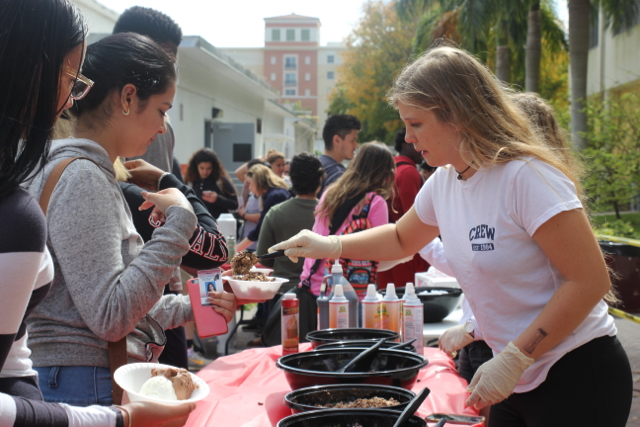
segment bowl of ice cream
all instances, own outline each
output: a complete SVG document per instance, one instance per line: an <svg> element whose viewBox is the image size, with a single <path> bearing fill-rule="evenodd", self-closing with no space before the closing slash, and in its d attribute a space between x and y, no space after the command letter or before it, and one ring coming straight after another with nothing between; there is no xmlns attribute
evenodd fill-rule
<svg viewBox="0 0 640 427"><path fill-rule="evenodd" d="M376 427L393 427L402 412L393 410L376 408L374 409L332 409L316 411L304 412L289 416L279 421L276 427L328 427L351 426ZM425 420L413 414L407 421L402 424L403 427L426 427L427 424Z"/></svg>
<svg viewBox="0 0 640 427"><path fill-rule="evenodd" d="M284 398L284 403L291 408L292 414L302 412L335 408L343 409L350 408L373 408L382 407L402 411L415 396L412 391L399 387L365 384L339 384L337 385L326 385L309 387L289 392Z"/></svg>
<svg viewBox="0 0 640 427"><path fill-rule="evenodd" d="M292 390L319 385L338 384L378 384L411 389L416 381L419 370L427 365L428 361L424 356L406 351L386 349L379 349L369 368L366 372L350 371L341 373L337 371L362 352L365 348L338 348L334 349L317 350L291 354L280 357L276 362L276 366L285 371L285 377Z"/></svg>
<svg viewBox="0 0 640 427"><path fill-rule="evenodd" d="M177 405L187 402L194 402L204 399L209 393L209 387L202 379L183 369L167 365L151 363L134 363L125 365L117 369L114 374L114 379L121 388L126 391L130 401L149 401L167 405Z"/></svg>
<svg viewBox="0 0 640 427"><path fill-rule="evenodd" d="M281 285L289 281L288 279L273 277L271 281L247 280L232 276L222 276L223 280L227 280L237 298L248 300L253 300L260 301L269 300L273 298L279 290Z"/></svg>

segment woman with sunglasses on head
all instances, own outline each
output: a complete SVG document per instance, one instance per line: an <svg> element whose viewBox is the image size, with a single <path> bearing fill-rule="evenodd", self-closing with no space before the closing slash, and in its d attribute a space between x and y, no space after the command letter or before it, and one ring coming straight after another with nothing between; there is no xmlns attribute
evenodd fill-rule
<svg viewBox="0 0 640 427"><path fill-rule="evenodd" d="M441 233L447 262L462 288L474 314L479 332L496 356L479 367L469 385L468 405L479 409L491 405L489 427L590 425L625 426L630 409L633 383L629 361L616 335L616 327L604 299L611 288L607 267L582 205L578 175L559 152L550 148L536 132L492 73L469 53L452 47L435 47L400 72L388 96L407 127L407 138L431 165L439 168L418 193L414 206L397 223L343 237L322 237L307 231L271 249L287 249L286 255L319 258L343 256L369 260L412 255Z"/></svg>
<svg viewBox="0 0 640 427"><path fill-rule="evenodd" d="M31 183L30 190L38 199L53 168L66 158L87 157L68 164L52 193L48 204L49 244L56 270L51 292L28 319L32 356L45 400L85 405L96 403L108 405L113 402L108 344L126 337L128 361L155 362L165 343L164 331L194 319L187 295L162 295L165 285L189 248L189 242L197 222L191 205L179 190L171 188L154 193L141 193L146 201L140 208L146 209L156 204L151 220L165 224L155 230L150 241L145 244L132 223L131 214L116 179L113 164L117 157L133 157L144 153L157 135L166 131L164 117L172 104L176 86L176 73L171 59L152 39L132 33L122 33L106 37L88 47L82 73L97 83L83 99L76 102L73 112L77 119L73 138L54 141L47 166ZM233 294L213 295L214 308L230 320L237 303Z"/></svg>
<svg viewBox="0 0 640 427"><path fill-rule="evenodd" d="M0 75L4 76L0 89L0 172L0 288L3 294L0 311L0 426L95 426L105 427L183 425L195 405L189 404L173 407L147 402L128 403L121 409L96 406L76 407L55 403L44 403L31 362L24 319L45 296L51 286L54 272L52 259L46 245L46 221L38 204L20 185L40 169L47 157L49 132L63 110L71 106L74 100L82 98L90 88L91 82L78 79L84 56L86 28L82 17L67 0L0 0Z"/></svg>

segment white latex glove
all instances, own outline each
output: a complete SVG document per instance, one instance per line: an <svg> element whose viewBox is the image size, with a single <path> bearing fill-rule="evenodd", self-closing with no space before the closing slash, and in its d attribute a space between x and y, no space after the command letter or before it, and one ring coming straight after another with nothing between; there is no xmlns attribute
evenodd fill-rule
<svg viewBox="0 0 640 427"><path fill-rule="evenodd" d="M468 392L472 393L466 402L467 406L474 406L478 409L501 402L512 394L520 378L526 369L534 363L533 359L524 355L511 341L501 353L492 359L486 362L478 368L467 389Z"/></svg>
<svg viewBox="0 0 640 427"><path fill-rule="evenodd" d="M464 330L464 325L459 325L448 329L440 336L438 343L440 349L451 357L455 357L454 353L474 341L474 338Z"/></svg>
<svg viewBox="0 0 640 427"><path fill-rule="evenodd" d="M318 259L328 258L331 259L336 259L340 258L342 251L342 245L340 239L336 235L324 236L320 235L309 230L301 230L298 234L287 240L279 243L268 249L269 252L285 249L285 255L289 257L292 261L297 263L299 257Z"/></svg>
<svg viewBox="0 0 640 427"><path fill-rule="evenodd" d="M397 260L385 261L379 261L377 269L378 272L381 272L389 270L398 265L404 263L411 261L413 259L413 255L412 255L405 258Z"/></svg>

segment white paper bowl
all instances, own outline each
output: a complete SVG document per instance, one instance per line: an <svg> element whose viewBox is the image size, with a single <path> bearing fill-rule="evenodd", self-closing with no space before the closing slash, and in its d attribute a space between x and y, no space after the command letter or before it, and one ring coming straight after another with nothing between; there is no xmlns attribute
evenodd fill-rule
<svg viewBox="0 0 640 427"><path fill-rule="evenodd" d="M196 402L206 397L210 392L209 387L201 378L190 373L193 381L198 387L192 393L190 399L172 401L146 396L139 393L144 383L152 377L151 370L155 368L176 368L172 366L154 363L134 363L125 365L117 369L114 374L115 381L122 389L126 391L130 401L148 401L172 406L179 405L186 402Z"/></svg>
<svg viewBox="0 0 640 427"><path fill-rule="evenodd" d="M282 284L290 281L287 279L273 277L274 281L268 282L244 281L235 279L230 276L223 276L223 279L226 279L230 285L236 297L240 299L263 301L272 299L276 294Z"/></svg>
<svg viewBox="0 0 640 427"><path fill-rule="evenodd" d="M260 268L252 267L250 270L250 272L261 273L266 274L264 275L269 276L272 274L273 270L274 269L266 268Z"/></svg>

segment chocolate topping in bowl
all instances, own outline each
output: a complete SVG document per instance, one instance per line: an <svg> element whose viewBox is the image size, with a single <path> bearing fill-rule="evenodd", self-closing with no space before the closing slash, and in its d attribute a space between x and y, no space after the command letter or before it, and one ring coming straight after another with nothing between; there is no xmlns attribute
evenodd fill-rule
<svg viewBox="0 0 640 427"><path fill-rule="evenodd" d="M179 368L155 368L151 370L152 377L159 376L163 376L171 380L178 400L184 400L189 398L194 390L199 387L193 382L190 374L187 370Z"/></svg>
<svg viewBox="0 0 640 427"><path fill-rule="evenodd" d="M250 269L259 261L258 257L253 253L247 251L243 251L238 253L232 258L231 262L232 268L232 272L234 277L239 276L243 276L249 274ZM244 280L250 280L248 279L241 279Z"/></svg>

